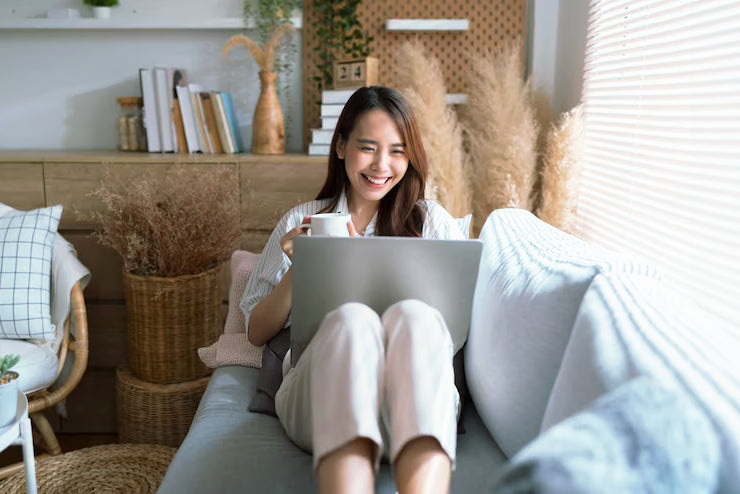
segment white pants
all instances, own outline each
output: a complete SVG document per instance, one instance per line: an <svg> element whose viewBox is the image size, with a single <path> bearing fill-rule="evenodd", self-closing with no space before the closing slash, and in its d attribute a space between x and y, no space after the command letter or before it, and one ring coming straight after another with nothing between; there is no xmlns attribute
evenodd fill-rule
<svg viewBox="0 0 740 494"><path fill-rule="evenodd" d="M421 436L431 436L437 439L455 466L456 422L459 405L459 395L454 385L453 346L445 321L437 310L418 300L407 300L392 305L380 318L370 307L357 303L349 303L328 314L294 368L288 370L276 395L276 412L289 437L300 447L313 453L314 469L322 457L358 437L369 438L378 445L378 455L375 459L376 469L383 452L393 463L406 442Z"/></svg>

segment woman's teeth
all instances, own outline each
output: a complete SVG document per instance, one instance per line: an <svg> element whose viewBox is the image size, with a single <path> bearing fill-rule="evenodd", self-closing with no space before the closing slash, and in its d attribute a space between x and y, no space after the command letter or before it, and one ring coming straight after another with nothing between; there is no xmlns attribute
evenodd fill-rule
<svg viewBox="0 0 740 494"><path fill-rule="evenodd" d="M369 181L371 183L378 185L382 185L386 183L390 178L391 177L382 178L378 178L372 177L365 175L363 175L365 179Z"/></svg>

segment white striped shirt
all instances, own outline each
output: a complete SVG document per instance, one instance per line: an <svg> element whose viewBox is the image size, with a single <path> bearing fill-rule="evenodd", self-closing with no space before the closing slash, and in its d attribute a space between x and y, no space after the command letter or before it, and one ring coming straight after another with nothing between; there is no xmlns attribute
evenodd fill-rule
<svg viewBox="0 0 740 494"><path fill-rule="evenodd" d="M270 294L285 275L291 266L291 259L282 251L281 240L286 233L300 225L305 217L315 214L329 205L331 199L321 199L301 204L288 211L281 219L271 234L245 290L240 305L241 309L245 315L245 330L247 330L251 313L255 306L263 300ZM426 208L426 214L421 237L431 239L466 239L456 220L440 205L436 202L431 200L425 200ZM343 191L333 212L349 212L346 196ZM366 228L365 236L375 236L376 213ZM284 326L290 326L290 315Z"/></svg>

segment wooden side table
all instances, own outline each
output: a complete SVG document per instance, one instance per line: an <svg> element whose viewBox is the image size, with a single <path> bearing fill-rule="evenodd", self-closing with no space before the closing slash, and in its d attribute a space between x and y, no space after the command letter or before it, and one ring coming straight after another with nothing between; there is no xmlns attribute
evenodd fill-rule
<svg viewBox="0 0 740 494"><path fill-rule="evenodd" d="M0 452L10 445L21 445L23 450L23 455L25 468L27 492L30 494L37 494L37 488L35 462L31 424L28 414L28 402L24 393L19 390L16 417L12 423L6 426L0 428Z"/></svg>

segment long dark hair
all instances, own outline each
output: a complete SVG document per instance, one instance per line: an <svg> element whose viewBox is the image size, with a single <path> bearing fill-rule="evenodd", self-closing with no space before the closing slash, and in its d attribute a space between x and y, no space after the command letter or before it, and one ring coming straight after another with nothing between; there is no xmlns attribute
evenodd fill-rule
<svg viewBox="0 0 740 494"><path fill-rule="evenodd" d="M408 168L401 181L380 200L376 225L376 234L384 236L398 236L421 237L425 215L423 200L428 170L428 163L415 116L410 106L399 92L391 88L380 86L372 86L359 88L346 103L340 116L332 139L326 180L316 199L331 199L330 205L321 211L332 211L337 205L340 195L349 182L345 167L345 160L338 157L337 146L340 136L343 142L347 142L358 118L366 112L375 109L381 109L390 115L401 134L409 162Z"/></svg>

